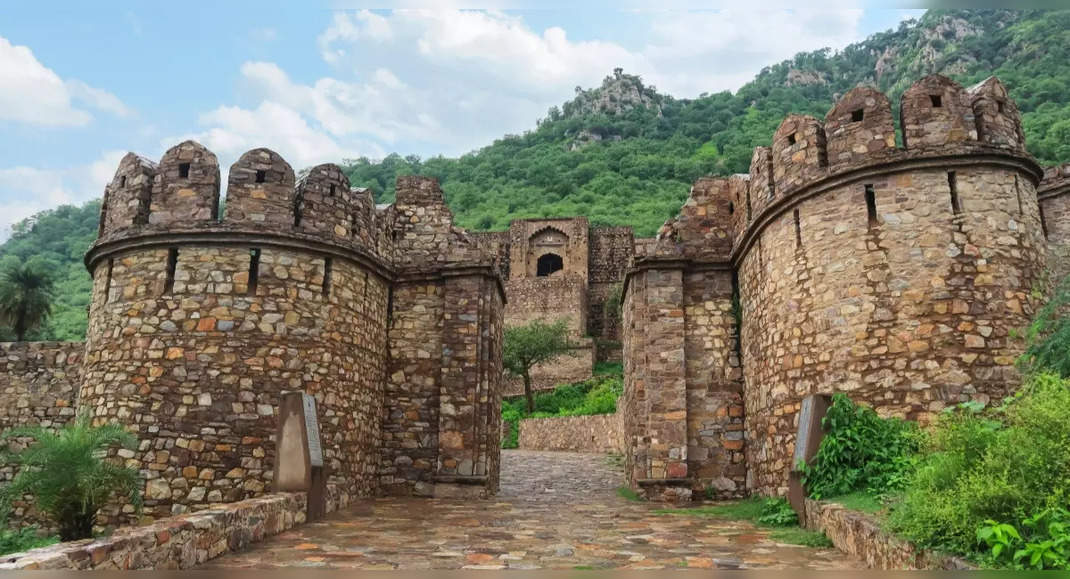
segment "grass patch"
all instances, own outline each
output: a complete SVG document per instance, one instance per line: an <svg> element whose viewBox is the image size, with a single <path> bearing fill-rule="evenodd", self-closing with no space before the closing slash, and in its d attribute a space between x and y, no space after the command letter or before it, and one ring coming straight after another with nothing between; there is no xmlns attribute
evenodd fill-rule
<svg viewBox="0 0 1070 579"><path fill-rule="evenodd" d="M781 499L772 499L761 497L752 497L736 502L690 508L660 509L653 511L658 514L669 515L703 517L747 521L759 528L768 531L768 538L776 542L816 548L827 548L833 545L823 532L804 529L798 526L796 518L785 501Z"/></svg>
<svg viewBox="0 0 1070 579"><path fill-rule="evenodd" d="M653 512L659 514L722 518L736 520L745 520L755 522L762 512L763 504L766 499L758 497L753 497L748 499L737 502L690 508L677 508L659 509Z"/></svg>
<svg viewBox="0 0 1070 579"><path fill-rule="evenodd" d="M58 542L58 536L48 536L44 537L38 536L37 529L35 526L25 526L18 529L5 528L0 530L0 555L5 555L11 553L20 552L50 545Z"/></svg>
<svg viewBox="0 0 1070 579"><path fill-rule="evenodd" d="M623 486L617 488L617 494L621 497L629 501L636 502L641 502L644 500L637 492L630 488Z"/></svg>
<svg viewBox="0 0 1070 579"><path fill-rule="evenodd" d="M823 532L809 530L798 527L776 529L769 533L769 538L774 541L781 543L805 546L815 548L828 548L833 547L833 543L827 537Z"/></svg>
<svg viewBox="0 0 1070 579"><path fill-rule="evenodd" d="M623 375L623 363L603 362L596 362L593 368L593 375Z"/></svg>
<svg viewBox="0 0 1070 579"><path fill-rule="evenodd" d="M608 453L605 458L605 463L609 466L617 468L622 468L624 465L624 455L617 453Z"/></svg>
<svg viewBox="0 0 1070 579"><path fill-rule="evenodd" d="M879 499L865 492L856 492L834 497L830 497L825 501L839 504L849 509L869 514L878 514L885 509Z"/></svg>

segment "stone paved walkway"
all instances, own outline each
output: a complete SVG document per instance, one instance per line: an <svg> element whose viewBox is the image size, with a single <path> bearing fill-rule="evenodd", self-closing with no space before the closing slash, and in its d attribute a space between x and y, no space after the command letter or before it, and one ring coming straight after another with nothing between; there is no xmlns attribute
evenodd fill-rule
<svg viewBox="0 0 1070 579"><path fill-rule="evenodd" d="M211 561L206 568L272 568L290 566L355 569L561 568L674 568L681 567L841 569L858 568L861 563L834 549L816 549L773 543L764 532L747 523L697 517L661 515L653 512L664 505L626 501L615 493L624 475L604 455L503 450L501 493L492 500L477 502L435 499L369 499L316 523L305 525L255 545L250 550Z"/></svg>

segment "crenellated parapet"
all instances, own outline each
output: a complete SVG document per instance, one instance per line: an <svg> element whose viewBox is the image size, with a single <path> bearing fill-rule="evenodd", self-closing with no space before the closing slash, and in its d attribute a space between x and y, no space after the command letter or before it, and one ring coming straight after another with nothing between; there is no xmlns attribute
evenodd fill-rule
<svg viewBox="0 0 1070 579"><path fill-rule="evenodd" d="M771 148L756 147L750 169L750 184L743 202L745 229L735 229L738 241L733 260L738 260L758 235L759 230L803 197L815 194L850 179L876 180L880 174L888 175L910 171L912 167L941 166L952 170L957 166L997 163L1019 167L1024 178L1036 185L1041 176L1039 167L1025 151L1019 112L1003 86L994 76L968 89L943 76L931 75L918 81L902 94L899 109L904 144L897 147L890 101L882 93L870 87L858 87L843 95L829 111L823 122L813 117L793 114L786 117L773 136Z"/></svg>

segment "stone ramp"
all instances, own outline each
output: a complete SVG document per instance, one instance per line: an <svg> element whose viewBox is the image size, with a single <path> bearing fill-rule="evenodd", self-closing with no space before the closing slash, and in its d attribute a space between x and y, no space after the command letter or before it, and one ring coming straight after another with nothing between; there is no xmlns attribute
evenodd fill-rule
<svg viewBox="0 0 1070 579"><path fill-rule="evenodd" d="M695 517L662 515L655 512L666 505L630 502L615 494L624 474L603 455L528 451L502 451L502 493L486 501L431 499L383 498L365 500L318 523L304 525L257 544L245 552L223 556L203 566L214 569L307 567L343 569L513 569L634 568L790 568L819 570L861 568L861 562L833 549L813 549L774 543L763 532L746 523Z"/></svg>

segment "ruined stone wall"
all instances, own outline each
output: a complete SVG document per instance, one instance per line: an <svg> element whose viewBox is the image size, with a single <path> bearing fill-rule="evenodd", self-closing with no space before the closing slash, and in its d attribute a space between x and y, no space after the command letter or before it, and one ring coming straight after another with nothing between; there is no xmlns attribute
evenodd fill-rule
<svg viewBox="0 0 1070 579"><path fill-rule="evenodd" d="M1020 380L1013 363L1023 346L1009 334L1028 324L1035 306L1030 292L1041 279L1044 246L1034 188L1037 180L1035 165L1017 151L986 150L969 132L958 134L957 126L973 127L972 122L948 122L945 115L968 114L968 107L934 107L935 102L970 101L961 88L940 79L919 83L924 99L903 98L904 118L910 116L908 150L860 157L855 172L838 179L823 177L821 169L789 151L821 145L816 141L774 141L774 159L803 159L777 169L771 201L753 213L752 224L736 249L743 321L742 334L746 386L747 460L753 489L765 494L784 494L802 397L812 393L844 392L882 413L926 421L945 407L967 400L994 402L1012 391ZM830 130L828 146L851 151L851 146L836 145ZM888 123L888 115L872 114L873 123ZM933 85L941 87L942 99L932 100ZM1003 163L979 156L1006 154ZM835 106L825 126L838 122ZM870 138L860 130L844 138ZM751 185L763 181L759 173L751 173ZM911 166L908 160L933 158ZM898 165L884 165L897 154Z"/></svg>
<svg viewBox="0 0 1070 579"><path fill-rule="evenodd" d="M621 418L618 413L598 415L533 418L519 420L519 448L527 450L584 452L599 453L618 453L622 451L622 439Z"/></svg>
<svg viewBox="0 0 1070 579"><path fill-rule="evenodd" d="M19 342L15 343L0 343L0 432L22 426L53 428L62 427L75 417L78 392L82 377L82 362L85 346L84 342ZM7 515L9 524L33 524L47 529L51 524L47 517L41 517L34 511L32 500L14 500ZM14 464L0 462L0 483L12 480L17 472ZM30 440L15 439L9 442L7 450L16 451Z"/></svg>
<svg viewBox="0 0 1070 579"><path fill-rule="evenodd" d="M1049 283L1053 285L1060 283L1070 275L1070 164L1047 168L1042 182L1038 189L1038 196L1041 209L1041 217L1047 242L1047 260L1049 275Z"/></svg>
<svg viewBox="0 0 1070 579"><path fill-rule="evenodd" d="M65 424L74 417L78 391L82 376L82 362L85 346L84 342L17 342L13 343L0 343L0 432L13 427L28 426L58 427Z"/></svg>
<svg viewBox="0 0 1070 579"><path fill-rule="evenodd" d="M607 342L620 342L619 292L628 266L634 254L634 233L630 227L597 227L590 231L589 268L587 302L588 309L587 320L588 334ZM607 311L606 302L614 295L618 300L616 307L618 312Z"/></svg>

